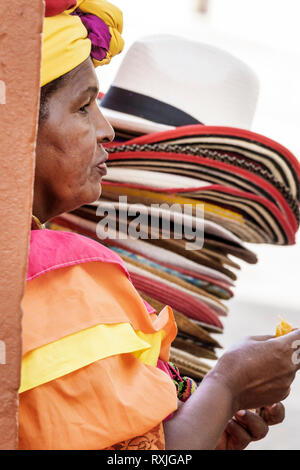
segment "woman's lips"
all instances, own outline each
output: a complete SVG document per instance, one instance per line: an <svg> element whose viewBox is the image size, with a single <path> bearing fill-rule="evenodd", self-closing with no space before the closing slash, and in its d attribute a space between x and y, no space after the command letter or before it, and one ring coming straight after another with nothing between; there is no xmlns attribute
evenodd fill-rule
<svg viewBox="0 0 300 470"><path fill-rule="evenodd" d="M98 164L96 167L102 176L105 176L107 173L107 167L105 163L100 163L102 164Z"/></svg>
<svg viewBox="0 0 300 470"><path fill-rule="evenodd" d="M102 176L105 176L107 173L107 167L105 163L107 161L108 157L108 153L105 151L103 151L102 155L97 164L96 167Z"/></svg>

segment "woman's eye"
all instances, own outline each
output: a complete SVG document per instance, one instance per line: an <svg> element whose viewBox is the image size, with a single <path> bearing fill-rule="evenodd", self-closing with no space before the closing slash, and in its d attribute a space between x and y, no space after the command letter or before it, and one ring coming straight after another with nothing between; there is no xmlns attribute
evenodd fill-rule
<svg viewBox="0 0 300 470"><path fill-rule="evenodd" d="M90 102L86 104L80 108L79 107L79 112L85 114L89 113L88 112L88 109L87 109L90 104Z"/></svg>

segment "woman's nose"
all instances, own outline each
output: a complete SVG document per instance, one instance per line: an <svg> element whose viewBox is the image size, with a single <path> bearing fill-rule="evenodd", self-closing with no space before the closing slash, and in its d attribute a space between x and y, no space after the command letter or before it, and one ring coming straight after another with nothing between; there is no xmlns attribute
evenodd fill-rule
<svg viewBox="0 0 300 470"><path fill-rule="evenodd" d="M98 109L97 118L96 135L97 141L99 144L111 142L113 141L115 137L115 133L113 128L109 122L102 114L99 108Z"/></svg>

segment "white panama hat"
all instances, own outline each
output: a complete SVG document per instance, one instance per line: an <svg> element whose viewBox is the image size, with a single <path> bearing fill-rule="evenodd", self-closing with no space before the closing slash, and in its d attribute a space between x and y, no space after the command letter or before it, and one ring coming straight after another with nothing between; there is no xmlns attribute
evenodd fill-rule
<svg viewBox="0 0 300 470"><path fill-rule="evenodd" d="M180 37L165 35L157 35L139 39L130 47L123 60L112 85L102 100L100 106L104 115L114 127L128 131L135 131L143 133L150 133L171 129L180 125L197 124L201 123L207 126L226 126L246 129L250 129L256 107L259 90L258 78L249 66L229 53L213 46Z"/></svg>
<svg viewBox="0 0 300 470"><path fill-rule="evenodd" d="M221 199L226 206L229 197L224 188L233 186L242 193L243 200L247 201L246 217L253 218L248 209L250 195L260 195L265 199L255 202L256 211L260 211L271 201L282 213L275 214L275 208L267 208L268 215L263 215L263 220L276 226L283 215L282 226L278 226L277 234L271 243L294 243L294 237L300 221L299 203L300 197L300 166L295 156L287 149L276 142L250 130L258 97L259 86L257 77L246 64L219 48L182 38L162 35L146 37L135 42L129 49L110 88L101 101L101 110L115 129L119 141L110 144L110 169L146 170L160 171L202 179L223 187ZM199 156L205 160L200 163ZM223 161L225 167L219 168ZM184 159L191 159L188 164Z"/></svg>

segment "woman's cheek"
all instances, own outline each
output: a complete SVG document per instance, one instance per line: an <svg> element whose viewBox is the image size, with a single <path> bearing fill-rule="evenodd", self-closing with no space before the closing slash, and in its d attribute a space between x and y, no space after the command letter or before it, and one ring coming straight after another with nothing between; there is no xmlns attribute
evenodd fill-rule
<svg viewBox="0 0 300 470"><path fill-rule="evenodd" d="M75 171L79 174L79 177L83 180L90 176L95 157L94 156L94 146L88 145L82 145L85 143L81 141L82 142L78 142L78 145L76 149L74 149L76 152L76 158L72 162L76 161L75 167Z"/></svg>
<svg viewBox="0 0 300 470"><path fill-rule="evenodd" d="M81 185L84 184L85 180L89 180L97 171L94 167L96 160L97 142L95 134L89 123L88 118L85 122L80 122L76 119L73 123L74 124L67 135L68 135L68 144L70 159L70 165L72 173L76 173L76 180L80 182Z"/></svg>

